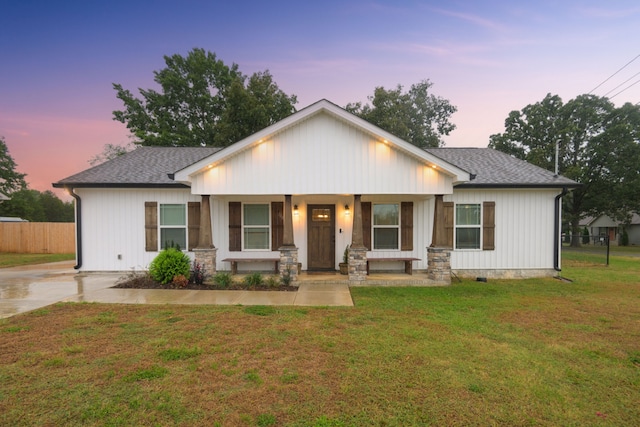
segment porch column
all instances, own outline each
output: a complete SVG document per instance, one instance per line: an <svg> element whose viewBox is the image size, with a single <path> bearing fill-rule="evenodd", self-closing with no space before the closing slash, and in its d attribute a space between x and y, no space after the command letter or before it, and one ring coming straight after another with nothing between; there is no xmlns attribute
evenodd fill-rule
<svg viewBox="0 0 640 427"><path fill-rule="evenodd" d="M443 195L435 195L435 203L433 224L432 243L427 249L427 276L429 280L439 284L451 284L451 268L450 259L451 251L448 246L445 223L445 212L443 199Z"/></svg>
<svg viewBox="0 0 640 427"><path fill-rule="evenodd" d="M349 274L349 281L355 284L362 283L366 280L367 270L367 256L366 258L367 249L364 245L363 240L363 227L362 218L361 195L354 195L354 201L352 235L352 241L349 250L349 264L348 268Z"/></svg>
<svg viewBox="0 0 640 427"><path fill-rule="evenodd" d="M362 217L361 199L361 195L354 195L354 211L353 216L352 237L351 248L357 248L364 247L363 242Z"/></svg>
<svg viewBox="0 0 640 427"><path fill-rule="evenodd" d="M213 244L212 239L211 217L210 200L210 195L201 195L200 214L200 220L198 246L193 249L195 256L195 262L199 264L204 270L205 274L210 275L214 275L216 272L216 262L217 250Z"/></svg>
<svg viewBox="0 0 640 427"><path fill-rule="evenodd" d="M291 195L285 195L284 209L283 216L284 214L283 235L283 245L279 248L280 254L279 273L282 278L296 283L298 276L298 249L295 245L294 241L292 211Z"/></svg>
<svg viewBox="0 0 640 427"><path fill-rule="evenodd" d="M201 249L210 249L215 248L212 241L211 215L210 204L210 195L201 195L200 218L200 222L198 248Z"/></svg>
<svg viewBox="0 0 640 427"><path fill-rule="evenodd" d="M283 241L283 247L295 247L293 234L293 230L292 211L291 195L285 195L284 210L284 218Z"/></svg>

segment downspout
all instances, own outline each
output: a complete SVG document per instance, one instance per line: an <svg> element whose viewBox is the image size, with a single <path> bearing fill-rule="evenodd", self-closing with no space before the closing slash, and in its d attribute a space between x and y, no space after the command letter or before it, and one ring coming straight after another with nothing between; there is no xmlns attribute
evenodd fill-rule
<svg viewBox="0 0 640 427"><path fill-rule="evenodd" d="M68 187L67 189L70 195L75 199L76 203L76 257L77 263L74 267L77 271L82 265L82 237L81 204L81 200L80 196L74 193L74 187Z"/></svg>
<svg viewBox="0 0 640 427"><path fill-rule="evenodd" d="M554 242L554 269L559 272L561 271L560 264L560 254L559 250L561 242L560 241L561 237L560 234L561 220L560 216L561 200L563 196L567 194L568 191L566 187L563 187L562 192L555 197L555 207Z"/></svg>

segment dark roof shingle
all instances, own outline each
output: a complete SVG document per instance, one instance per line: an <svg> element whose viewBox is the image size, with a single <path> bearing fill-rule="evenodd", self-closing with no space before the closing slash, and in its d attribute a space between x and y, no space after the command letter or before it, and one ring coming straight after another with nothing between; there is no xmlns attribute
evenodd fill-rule
<svg viewBox="0 0 640 427"><path fill-rule="evenodd" d="M477 186L494 187L500 186L509 187L553 187L574 186L579 185L574 181L562 176L555 176L554 173L499 151L488 148L430 148L425 150L435 156L466 171L476 177L468 183L462 184L458 187L473 187Z"/></svg>
<svg viewBox="0 0 640 427"><path fill-rule="evenodd" d="M172 180L168 176L220 150L218 147L140 147L126 154L66 178L54 183L54 187L99 185L106 186L164 185L181 185Z"/></svg>
<svg viewBox="0 0 640 427"><path fill-rule="evenodd" d="M94 186L115 187L182 186L168 176L187 167L222 149L218 147L140 147L133 151L54 183L54 187L90 187ZM429 148L427 152L476 176L473 180L458 187L550 187L577 186L576 182L561 176L556 176L551 172L495 150L487 148Z"/></svg>

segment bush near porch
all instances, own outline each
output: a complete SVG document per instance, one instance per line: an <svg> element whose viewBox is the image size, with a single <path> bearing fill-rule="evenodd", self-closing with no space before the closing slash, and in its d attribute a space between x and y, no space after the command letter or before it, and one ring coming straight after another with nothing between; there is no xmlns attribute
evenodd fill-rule
<svg viewBox="0 0 640 427"><path fill-rule="evenodd" d="M466 281L439 288L353 288L355 308L246 307L236 306L126 306L98 304L60 304L0 321L0 425L217 425L226 426L499 425L638 425L640 414L640 258L613 256L609 268L584 253L565 254L563 275L574 282L547 279L490 281L486 283Z"/></svg>

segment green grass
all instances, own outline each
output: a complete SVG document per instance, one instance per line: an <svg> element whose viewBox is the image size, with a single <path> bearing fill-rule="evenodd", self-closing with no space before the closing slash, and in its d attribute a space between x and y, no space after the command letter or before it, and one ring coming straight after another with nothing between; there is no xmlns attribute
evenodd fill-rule
<svg viewBox="0 0 640 427"><path fill-rule="evenodd" d="M47 263L71 260L75 260L75 254L33 254L11 253L0 253L0 268L14 267L24 265L29 265Z"/></svg>
<svg viewBox="0 0 640 427"><path fill-rule="evenodd" d="M356 307L324 308L213 306L131 306L88 304L56 304L43 312L22 314L0 322L0 425L59 425L388 426L459 425L624 426L640 423L640 257L613 257L609 267L596 263L591 253L572 253L564 255L562 276L572 281L552 279L465 281L447 287L427 288L410 287L396 288L364 287L351 289Z"/></svg>

